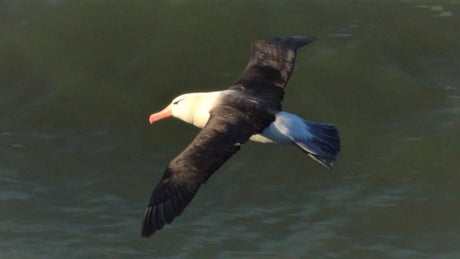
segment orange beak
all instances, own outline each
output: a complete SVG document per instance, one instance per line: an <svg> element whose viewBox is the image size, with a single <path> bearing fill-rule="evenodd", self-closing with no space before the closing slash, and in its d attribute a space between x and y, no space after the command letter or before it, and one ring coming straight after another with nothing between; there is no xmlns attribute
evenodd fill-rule
<svg viewBox="0 0 460 259"><path fill-rule="evenodd" d="M172 115L171 105L168 105L168 106L159 112L151 114L149 118L149 120L150 124L156 123L155 122L165 118L171 117Z"/></svg>

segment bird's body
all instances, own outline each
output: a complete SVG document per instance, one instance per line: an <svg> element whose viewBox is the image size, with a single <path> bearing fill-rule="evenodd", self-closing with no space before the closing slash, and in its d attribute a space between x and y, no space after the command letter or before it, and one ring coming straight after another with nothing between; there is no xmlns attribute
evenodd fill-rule
<svg viewBox="0 0 460 259"><path fill-rule="evenodd" d="M262 133L253 135L249 139L253 141L264 143L291 144L293 140L312 136L305 125L304 120L297 116L283 111L274 111L272 113L275 115L275 119ZM216 106L220 104L221 100L229 97L229 95L236 95L240 94L232 90L222 90L224 91L219 91L196 93L191 93L179 96L175 99L182 101L188 98L188 103L183 104L183 108L184 112L180 112L175 116L185 122L193 125L199 128L203 128L209 120L211 110ZM257 102L249 99L245 102L251 102L257 105Z"/></svg>
<svg viewBox="0 0 460 259"><path fill-rule="evenodd" d="M165 223L171 223L175 217L179 216L192 199L202 184L221 166L249 140L265 143L294 144L324 166L331 168L340 149L340 140L337 129L331 124L313 122L305 120L296 115L280 110L286 84L294 67L296 50L314 40L313 38L293 36L284 38L279 37L254 43L251 58L247 67L235 84L226 90L203 93L189 93L177 97L163 110L150 116L150 123L173 116L202 129L189 146L170 162L160 182L154 190L145 214L142 229L142 236L147 237L163 227Z"/></svg>

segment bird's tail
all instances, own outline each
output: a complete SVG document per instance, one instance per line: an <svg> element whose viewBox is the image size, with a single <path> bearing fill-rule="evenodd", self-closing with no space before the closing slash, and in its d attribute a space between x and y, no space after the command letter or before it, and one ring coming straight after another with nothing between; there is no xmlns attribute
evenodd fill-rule
<svg viewBox="0 0 460 259"><path fill-rule="evenodd" d="M326 167L330 169L333 165L337 158L337 156L340 150L340 140L339 133L337 129L333 124L313 122L304 120L307 132L302 138L298 138L294 139L295 144L299 147L305 152L312 158Z"/></svg>

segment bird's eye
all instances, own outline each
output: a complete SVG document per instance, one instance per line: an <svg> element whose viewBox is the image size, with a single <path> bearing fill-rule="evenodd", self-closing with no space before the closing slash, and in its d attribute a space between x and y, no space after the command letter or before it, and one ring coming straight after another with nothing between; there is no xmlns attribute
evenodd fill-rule
<svg viewBox="0 0 460 259"><path fill-rule="evenodd" d="M183 99L184 98L177 100L172 103L175 105L182 101Z"/></svg>

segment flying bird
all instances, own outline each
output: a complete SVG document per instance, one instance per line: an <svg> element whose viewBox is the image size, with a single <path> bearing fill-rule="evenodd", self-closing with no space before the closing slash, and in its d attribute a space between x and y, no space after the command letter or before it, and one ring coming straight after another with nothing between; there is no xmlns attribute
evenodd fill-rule
<svg viewBox="0 0 460 259"><path fill-rule="evenodd" d="M297 146L309 156L328 168L332 167L340 150L340 140L338 130L333 124L308 121L280 109L286 86L294 67L297 49L314 41L314 37L292 36L290 37L277 37L253 43L249 63L237 81L226 90L220 91L183 94L177 97L165 108L159 112L150 115L149 120L151 124L168 117L175 117L202 129L189 145L169 163L160 181L153 191L144 216L141 233L143 237L149 237L157 230L161 230L166 223L170 224L174 218L180 215L193 198L202 184L219 168L249 140L265 143L292 144Z"/></svg>

